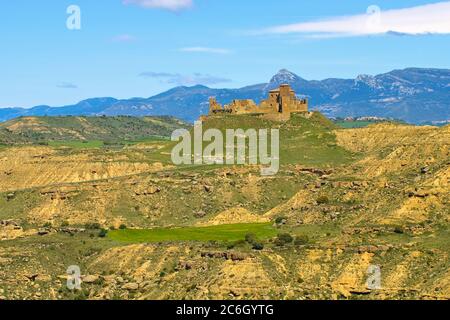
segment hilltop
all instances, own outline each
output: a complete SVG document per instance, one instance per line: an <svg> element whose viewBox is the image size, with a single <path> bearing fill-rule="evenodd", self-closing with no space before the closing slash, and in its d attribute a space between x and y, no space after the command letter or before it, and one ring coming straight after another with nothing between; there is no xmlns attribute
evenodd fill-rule
<svg viewBox="0 0 450 320"><path fill-rule="evenodd" d="M298 93L309 99L311 109L320 111L328 117L363 117L367 116L398 119L417 124L428 122L448 121L450 117L450 69L432 69L410 68L402 70L396 70L375 76L361 75L353 79L344 79L306 80L292 72L283 68L267 82L236 89L214 89L199 85L191 87L177 87L152 97L121 100L110 98L98 98L85 100L73 105L59 107L39 106L30 109L16 108L0 109L0 122L20 116L106 115L111 116L121 115L140 116L150 115L154 116L169 115L191 122L195 121L200 115L208 113L208 98L214 95L221 104L228 104L234 99L252 99L257 103L266 98L268 92L282 84L287 83Z"/></svg>
<svg viewBox="0 0 450 320"><path fill-rule="evenodd" d="M318 112L314 112L305 116L298 114L294 114L290 120L285 122L272 121L263 119L249 115L235 115L215 116L210 118L203 124L204 130L211 128L216 128L225 132L226 129L257 129L276 128L280 130L280 160L282 164L296 164L301 163L305 165L326 166L346 163L351 161L353 155L346 150L338 146L333 131L338 128L335 124Z"/></svg>

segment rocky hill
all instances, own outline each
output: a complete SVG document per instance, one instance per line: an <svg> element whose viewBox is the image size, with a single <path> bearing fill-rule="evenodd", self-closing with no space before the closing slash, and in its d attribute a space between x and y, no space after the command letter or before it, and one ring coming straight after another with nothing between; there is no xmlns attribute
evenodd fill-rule
<svg viewBox="0 0 450 320"><path fill-rule="evenodd" d="M178 87L149 98L135 98L127 100L119 100L111 98L99 98L86 100L74 105L60 107L40 106L29 109L14 108L0 109L0 121L8 120L21 115L31 116L98 115L106 115L110 116L121 115L143 116L150 115L170 115L191 122L197 119L200 115L208 112L208 98L215 95L220 103L228 103L235 99L253 99L257 102L266 97L269 90L277 87L284 82L290 84L296 92L309 98L311 107L330 117L351 117L373 116L398 119L417 124L439 122L450 120L450 69L429 69L411 68L402 70L398 70L374 76L361 75L354 79L327 79L320 81L308 81L287 70L280 70L269 82L237 89L212 89L204 86Z"/></svg>

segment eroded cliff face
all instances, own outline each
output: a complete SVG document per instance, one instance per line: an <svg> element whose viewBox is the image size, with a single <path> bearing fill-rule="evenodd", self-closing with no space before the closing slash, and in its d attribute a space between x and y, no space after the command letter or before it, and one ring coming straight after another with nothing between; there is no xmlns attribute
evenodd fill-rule
<svg viewBox="0 0 450 320"><path fill-rule="evenodd" d="M323 161L316 165L297 163L283 165L275 177L260 177L258 167L221 167L175 168L165 161L164 146L144 143L118 150L74 150L32 146L0 149L0 298L23 299L61 299L74 298L107 299L336 299L354 298L375 299L450 299L449 248L450 128L419 127L380 124L361 129L335 130L336 144L356 154L354 160L343 165L329 164ZM172 242L143 244L121 243L97 236L97 231L88 227L93 224L105 229L121 227L144 229L156 227L196 226L272 222L279 232L308 237L306 241L282 245L271 239L263 239L264 250L256 250L244 243ZM72 293L65 288L67 266L79 265L85 280L82 291ZM367 286L368 268L373 265L381 267L381 290L372 290Z"/></svg>

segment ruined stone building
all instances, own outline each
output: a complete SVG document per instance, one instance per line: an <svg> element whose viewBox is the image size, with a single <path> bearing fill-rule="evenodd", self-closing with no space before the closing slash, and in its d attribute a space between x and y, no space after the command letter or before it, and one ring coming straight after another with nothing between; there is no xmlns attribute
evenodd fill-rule
<svg viewBox="0 0 450 320"><path fill-rule="evenodd" d="M289 120L292 113L304 113L308 112L308 101L305 99L298 99L295 93L288 84L283 84L277 89L270 91L268 99L264 100L258 105L252 100L233 100L233 102L227 105L223 106L218 103L215 98L210 98L210 108L209 115L228 114L233 114L238 115L242 114L253 115L258 115L271 120L280 120L282 121Z"/></svg>

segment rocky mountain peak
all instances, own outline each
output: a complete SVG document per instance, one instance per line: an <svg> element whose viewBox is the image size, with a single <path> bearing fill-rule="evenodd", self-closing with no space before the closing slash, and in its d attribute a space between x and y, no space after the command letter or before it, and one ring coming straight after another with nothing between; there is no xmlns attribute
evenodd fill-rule
<svg viewBox="0 0 450 320"><path fill-rule="evenodd" d="M286 69L282 69L275 75L274 75L270 81L271 84L281 84L285 83L290 84L300 80L302 80L299 76L292 72Z"/></svg>

